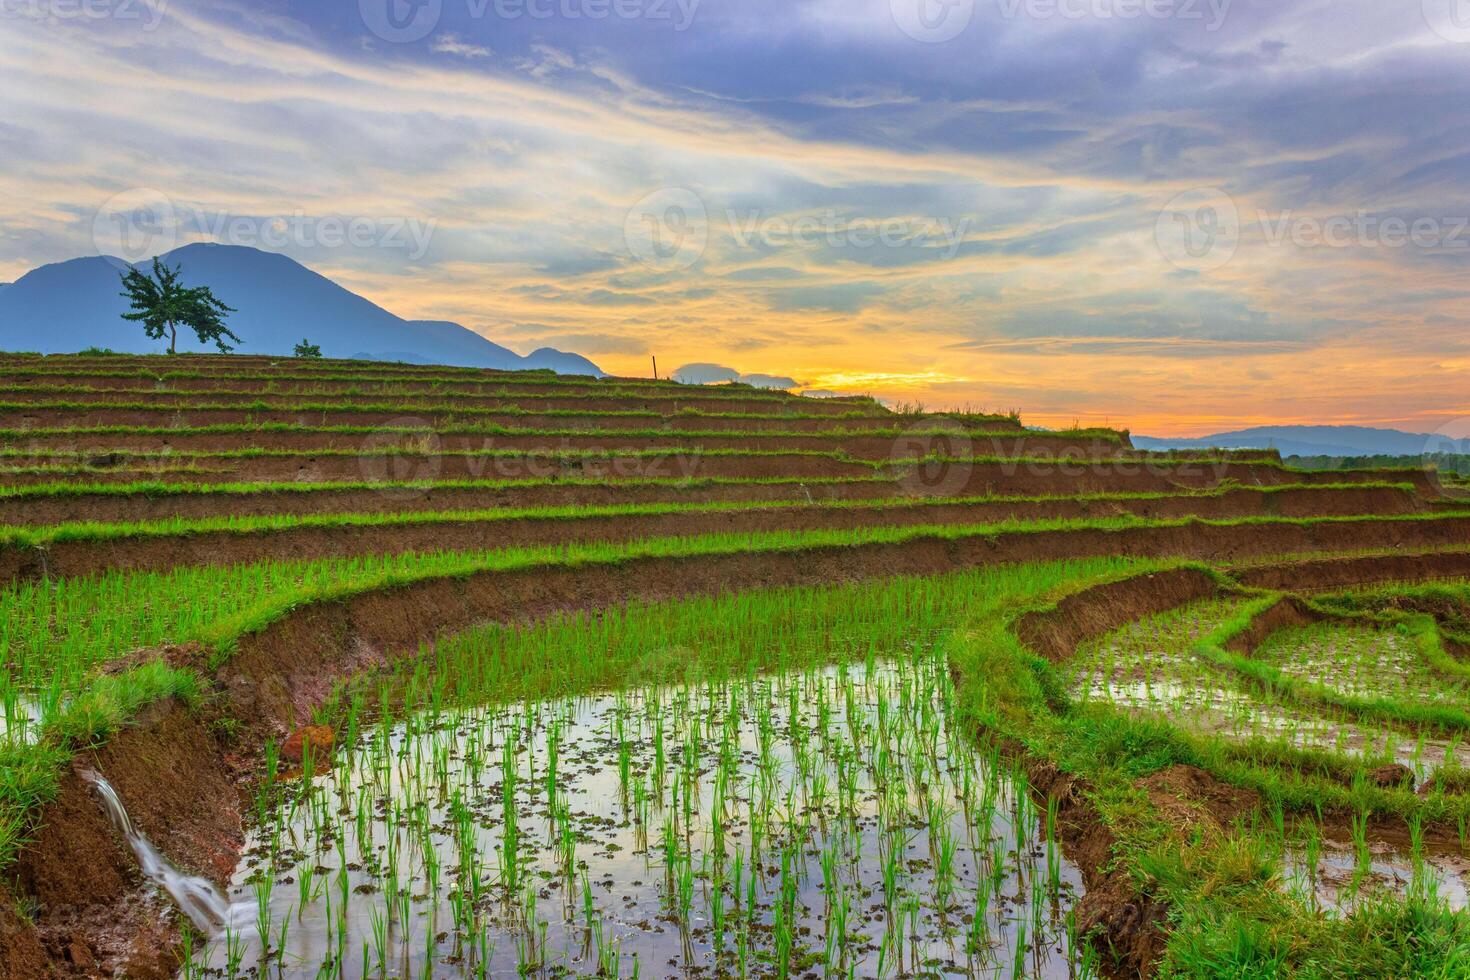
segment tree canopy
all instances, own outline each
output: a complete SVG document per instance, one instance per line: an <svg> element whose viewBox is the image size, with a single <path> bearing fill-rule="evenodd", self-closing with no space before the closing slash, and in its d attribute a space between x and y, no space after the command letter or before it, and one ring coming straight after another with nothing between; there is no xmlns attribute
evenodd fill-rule
<svg viewBox="0 0 1470 980"><path fill-rule="evenodd" d="M124 292L119 294L130 301L133 312L123 314L124 319L142 323L148 337L154 339L169 338L169 353L176 353L177 336L180 325L192 329L201 343L214 343L223 354L234 349L226 340L239 344L242 340L225 325L223 318L234 310L213 295L207 286L187 287L181 283L181 267L170 268L156 256L152 263L152 274L148 275L135 267L121 276Z"/></svg>

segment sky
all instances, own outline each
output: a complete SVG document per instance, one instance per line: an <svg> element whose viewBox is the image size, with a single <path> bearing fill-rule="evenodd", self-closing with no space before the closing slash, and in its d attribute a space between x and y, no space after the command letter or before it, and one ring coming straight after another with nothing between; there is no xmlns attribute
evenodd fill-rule
<svg viewBox="0 0 1470 980"><path fill-rule="evenodd" d="M1262 423L1353 423L1470 434L1470 0L0 0L0 282L45 263L101 252L135 258L190 241L221 241L280 250L404 317L454 320L521 352L544 345L579 351L614 373L643 375L693 362L936 409L1015 410L1038 425L1109 424L1152 435L1191 435Z"/></svg>

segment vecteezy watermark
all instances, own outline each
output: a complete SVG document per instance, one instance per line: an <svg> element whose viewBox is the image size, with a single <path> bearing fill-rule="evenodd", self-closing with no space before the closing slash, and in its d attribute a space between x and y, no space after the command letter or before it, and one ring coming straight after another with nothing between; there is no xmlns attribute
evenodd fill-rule
<svg viewBox="0 0 1470 980"><path fill-rule="evenodd" d="M435 428L433 421L415 417L397 417L363 437L355 452L360 479L383 497L395 500L417 499L429 494L440 481L475 481L544 483L552 481L663 480L680 483L700 477L710 457L682 449L644 451L589 445L585 440L553 439L529 448L523 444L505 448L492 436L452 435Z"/></svg>
<svg viewBox="0 0 1470 980"><path fill-rule="evenodd" d="M442 14L442 0L359 0L359 12L364 25L378 38L391 43L409 43L421 40L434 30Z"/></svg>
<svg viewBox="0 0 1470 980"><path fill-rule="evenodd" d="M414 262L426 254L438 221L407 217L315 216L298 211L286 215L239 216L172 201L167 195L153 189L135 188L112 196L97 210L92 223L93 242L99 254L133 264L166 253L188 238L273 250L332 248L384 249L404 252Z"/></svg>
<svg viewBox="0 0 1470 980"><path fill-rule="evenodd" d="M1470 43L1470 0L1420 0L1425 21L1433 32L1443 39L1457 43Z"/></svg>
<svg viewBox="0 0 1470 980"><path fill-rule="evenodd" d="M147 188L133 188L111 196L95 213L92 226L92 238L98 254L132 264L169 251L179 244L179 223L178 214L171 199L161 192Z"/></svg>
<svg viewBox="0 0 1470 980"><path fill-rule="evenodd" d="M1209 271L1222 267L1233 257L1238 246L1240 233L1239 214L1232 198L1222 190L1213 187L1188 190L1174 196L1158 214L1155 225L1155 241L1162 255L1176 266L1198 272Z"/></svg>
<svg viewBox="0 0 1470 980"><path fill-rule="evenodd" d="M790 247L852 249L915 247L931 249L944 259L954 258L970 226L970 218L897 217L881 219L852 216L833 210L796 216L766 216L757 210L732 210L723 213L735 245L740 248L762 247L773 250Z"/></svg>
<svg viewBox="0 0 1470 980"><path fill-rule="evenodd" d="M1444 497L1459 501L1470 500L1470 434L1470 418L1460 417L1444 424L1428 435L1420 453L1420 463L1432 488Z"/></svg>
<svg viewBox="0 0 1470 980"><path fill-rule="evenodd" d="M775 251L792 248L827 249L915 248L927 250L938 258L953 259L964 241L972 219L913 217L873 218L853 215L832 209L815 213L769 215L757 209L727 209L712 217L699 195L686 188L665 188L644 196L629 209L624 221L624 237L629 253L645 264L667 272L689 267L699 260L717 229L735 249Z"/></svg>
<svg viewBox="0 0 1470 980"><path fill-rule="evenodd" d="M925 43L941 43L958 37L968 26L974 14L975 0L890 0L890 13L895 24L901 32L913 40Z"/></svg>
<svg viewBox="0 0 1470 980"><path fill-rule="evenodd" d="M1197 22L1207 31L1217 31L1224 23L1234 0L997 0L1003 19L1126 21L1145 19L1162 21Z"/></svg>
<svg viewBox="0 0 1470 980"><path fill-rule="evenodd" d="M685 32L693 23L701 0L451 0L463 5L464 16L475 22L490 19L505 21L601 21L611 19L668 22L674 31ZM362 23L378 38L391 43L412 43L427 37L440 24L446 0L357 0Z"/></svg>
<svg viewBox="0 0 1470 980"><path fill-rule="evenodd" d="M359 471L363 482L374 485L378 493L391 500L410 500L419 498L429 491L429 485L441 477L443 470L442 442L439 435L424 418L403 417L391 420L378 431L372 432L363 440L358 455Z"/></svg>
<svg viewBox="0 0 1470 980"><path fill-rule="evenodd" d="M624 241L631 254L644 264L666 271L674 271L690 267L702 256L708 242L708 217L703 201L695 192L686 188L674 187L661 189L643 196L628 210L624 220Z"/></svg>
<svg viewBox="0 0 1470 980"><path fill-rule="evenodd" d="M973 444L969 433L961 423L951 421L926 421L909 426L895 438L890 453L890 464L901 467L898 482L902 492L909 496L952 497L962 495L968 485L973 469Z"/></svg>
<svg viewBox="0 0 1470 980"><path fill-rule="evenodd" d="M1218 188L1203 188L1177 194L1159 213L1155 225L1155 238L1161 254L1174 265L1194 271L1214 271L1229 262L1240 248L1245 230L1252 230L1251 243L1270 248L1396 249L1413 248L1424 250L1470 251L1470 216L1403 216L1376 213L1361 209L1349 214L1323 215L1256 209L1253 225L1246 226L1232 197Z"/></svg>
<svg viewBox="0 0 1470 980"><path fill-rule="evenodd" d="M143 31L152 31L158 28L166 15L168 0L0 0L0 19L20 19L44 22L93 21L135 22Z"/></svg>
<svg viewBox="0 0 1470 980"><path fill-rule="evenodd" d="M1409 248L1451 250L1470 250L1470 216L1447 217L1419 216L1412 219L1394 215L1380 215L1360 210L1351 215L1333 215L1326 217L1299 214L1286 210L1276 213L1257 211L1257 218L1264 242L1269 246L1291 245L1301 248Z"/></svg>

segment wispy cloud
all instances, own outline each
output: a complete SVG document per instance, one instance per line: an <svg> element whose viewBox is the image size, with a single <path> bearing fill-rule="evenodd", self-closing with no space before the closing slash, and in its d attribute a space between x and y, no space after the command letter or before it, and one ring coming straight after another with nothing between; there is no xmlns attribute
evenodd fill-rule
<svg viewBox="0 0 1470 980"><path fill-rule="evenodd" d="M0 19L0 281L97 248L97 218L114 196L142 186L222 223L178 223L184 240L229 235L230 219L433 223L422 253L291 241L280 249L404 315L458 319L498 339L580 346L612 370L645 371L643 361L747 363L819 386L948 404L1020 408L1036 421L1109 420L1160 431L1200 431L1221 421L1426 419L1465 409L1470 256L1470 160L1462 141L1470 118L1470 46L1437 34L1418 5L1355 0L1190 4L1221 19L1048 17L1055 5L977 2L961 31L939 44L914 39L889 0L730 0L619 6L633 15L596 17L571 0L546 19L495 12L510 5L443 3L430 29L407 41L383 36L355 6L174 0L139 17ZM1395 245L1382 234L1391 221L1428 231ZM1194 226L1205 191L1220 227Z"/></svg>

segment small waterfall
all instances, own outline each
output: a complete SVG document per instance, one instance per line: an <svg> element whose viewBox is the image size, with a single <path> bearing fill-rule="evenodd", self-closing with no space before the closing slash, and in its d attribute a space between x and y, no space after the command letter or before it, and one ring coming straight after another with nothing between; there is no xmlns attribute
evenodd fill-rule
<svg viewBox="0 0 1470 980"><path fill-rule="evenodd" d="M224 928L230 918L230 905L214 885L205 879L184 874L167 862L143 833L133 826L126 810L111 784L98 773L87 771L80 775L96 789L113 824L125 838L135 855L145 876L169 895L198 928L207 935L214 935Z"/></svg>

